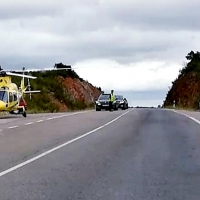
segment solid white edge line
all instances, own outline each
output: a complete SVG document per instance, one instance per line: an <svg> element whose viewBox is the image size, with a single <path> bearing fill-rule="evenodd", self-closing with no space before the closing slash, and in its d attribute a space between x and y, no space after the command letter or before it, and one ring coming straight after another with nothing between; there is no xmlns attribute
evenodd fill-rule
<svg viewBox="0 0 200 200"><path fill-rule="evenodd" d="M57 150L81 139L101 129L116 121L117 120L128 113L134 109L131 109L124 113L107 123L94 129L93 130L86 133L71 140L63 144L53 148L54 149L51 149L30 159L19 164L4 171L0 172L0 177L4 176L5 175L22 167L39 159Z"/></svg>
<svg viewBox="0 0 200 200"><path fill-rule="evenodd" d="M187 114L181 112L175 111L177 110L172 110L172 111L181 115L183 115L188 118L192 120L198 124L200 125L200 121L197 119Z"/></svg>

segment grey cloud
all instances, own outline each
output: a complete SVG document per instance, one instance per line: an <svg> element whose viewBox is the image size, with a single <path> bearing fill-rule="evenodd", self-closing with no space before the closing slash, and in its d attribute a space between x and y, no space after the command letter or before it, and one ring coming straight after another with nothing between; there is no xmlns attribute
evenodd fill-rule
<svg viewBox="0 0 200 200"><path fill-rule="evenodd" d="M200 39L198 31L190 31L199 29L199 13L198 9L200 6L199 0L192 3L188 1L176 1L168 0L167 3L156 0L148 1L125 1L111 3L113 1L77 1L68 1L62 0L58 2L54 0L38 1L40 0L31 1L19 0L17 4L11 0L7 0L6 3L0 3L0 42L3 47L1 51L1 63L10 66L19 65L31 63L31 65L49 65L58 60L72 64L79 61L87 59L104 58L112 59L122 63L126 63L150 60L176 61L180 63L184 60L184 56L191 50L197 50L199 38Z"/></svg>
<svg viewBox="0 0 200 200"><path fill-rule="evenodd" d="M137 29L150 30L160 29L161 30L200 30L200 24L198 20L200 16L199 12L200 2L197 0L191 1L193 2L180 0L176 1L168 0L167 2L163 1L156 0L148 1L137 1L134 3L122 6L111 6L107 8L108 16L114 21L122 26L132 26Z"/></svg>
<svg viewBox="0 0 200 200"><path fill-rule="evenodd" d="M48 56L48 57L38 57L30 56L32 57L18 56L8 56L6 57L0 57L1 62L0 65L1 65L3 69L8 70L21 69L24 67L28 69L34 68L38 68L53 67L54 63L56 63L56 61L60 61L59 59L53 58Z"/></svg>
<svg viewBox="0 0 200 200"><path fill-rule="evenodd" d="M176 1L168 0L167 4L158 0L154 0L147 4L147 1L137 1L126 4L126 1L121 5L116 4L118 3L109 4L109 0L107 5L103 6L96 4L91 5L93 6L84 6L81 10L79 6L71 10L70 7L65 9L65 18L67 20L63 23L63 27L60 27L64 32L69 31L77 32L81 31L85 32L92 31L96 31L100 29L106 29L110 27L118 27L122 29L127 29L131 28L137 30L144 30L142 31L151 30L162 30L166 31L168 30L172 31L181 30L200 30L200 24L198 20L200 16L199 12L200 2L196 0L192 3L188 1Z"/></svg>
<svg viewBox="0 0 200 200"><path fill-rule="evenodd" d="M80 1L82 0L58 0L60 1L54 0L36 0L32 1L22 0L15 1L11 0L7 0L3 2L0 2L0 19L14 19L23 18L23 19L41 16L46 16L53 17L62 15L66 9L69 13L70 10L76 10L78 6L79 7L85 5L92 6L98 3L97 2L96 0L91 1L89 0Z"/></svg>
<svg viewBox="0 0 200 200"><path fill-rule="evenodd" d="M33 4L34 3L28 3L28 1L19 3L16 0L16 3L10 4L4 4L0 3L0 19L2 20L6 20L20 18L28 18L42 16L54 16L54 15L59 13L59 12L58 8L56 8L50 4L43 4L38 2Z"/></svg>
<svg viewBox="0 0 200 200"><path fill-rule="evenodd" d="M13 18L24 18L43 15L50 16L58 16L64 19L60 28L62 28L64 32L68 30L68 27L74 31L79 31L96 30L112 26L119 26L124 28L131 27L138 29L151 30L156 28L159 29L168 29L178 30L182 29L191 30L199 30L200 24L197 20L200 16L199 12L200 2L195 0L192 3L188 1L174 1L170 0L166 3L158 0L152 0L151 2L143 1L124 1L124 3L119 5L115 2L102 5L97 1L84 0L80 1L76 0L59 0L59 2L54 0L48 0L38 1L40 0L30 1L20 0L17 2L10 0L5 1L7 2L0 3L0 19ZM59 27L59 23L55 22L54 26Z"/></svg>
<svg viewBox="0 0 200 200"><path fill-rule="evenodd" d="M75 52L80 59L88 59L88 51L91 58L108 58L113 59L119 62L124 63L135 62L149 60L160 60L158 59L169 61L178 60L178 62L183 60L185 55L191 50L183 48L189 42L184 40L184 39L188 37L187 34L180 35L176 34L171 34L171 38L169 37L170 33L155 33L157 32L152 33L148 32L144 33L140 33L141 37L139 42L137 38L127 36L131 35L131 31L126 37L120 40L120 36L110 31L110 34L108 31L107 37L101 37L96 34L95 38L91 38L89 34L84 37L77 36L74 41L70 44L62 44L63 48L60 49L66 49L66 52ZM123 35L123 31L121 34Z"/></svg>
<svg viewBox="0 0 200 200"><path fill-rule="evenodd" d="M196 12L198 11L194 11L193 15L189 16L184 13L176 13L176 11L172 11L172 12L163 13L161 12L154 15L142 14L138 12L139 13L126 13L125 15L122 13L112 13L112 17L116 22L118 24L125 28L130 26L134 26L137 29L145 31L146 30L166 30L164 31L171 30L173 31L178 30L190 30L199 31L200 29L200 24L198 20L199 16L200 17L199 13ZM190 10L187 10L186 13L191 12Z"/></svg>

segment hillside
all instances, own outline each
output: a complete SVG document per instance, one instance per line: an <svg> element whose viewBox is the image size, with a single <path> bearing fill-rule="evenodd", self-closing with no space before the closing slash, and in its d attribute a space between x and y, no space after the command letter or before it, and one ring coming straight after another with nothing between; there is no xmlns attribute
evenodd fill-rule
<svg viewBox="0 0 200 200"><path fill-rule="evenodd" d="M199 109L200 93L200 53L198 52L194 53L192 50L186 57L188 61L183 69L181 69L179 75L176 79L176 80L172 82L172 86L168 92L165 100L163 105L164 107L168 107L173 105L173 101L175 100L176 107L194 109Z"/></svg>
<svg viewBox="0 0 200 200"><path fill-rule="evenodd" d="M31 80L31 90L41 90L41 93L31 95L31 100L29 94L26 94L25 99L28 105L29 112L54 112L72 110L80 110L94 107L94 99L98 97L101 92L101 88L95 87L90 83L84 80L77 75L75 71L71 70L65 71L67 70L62 70L58 71L33 72L31 72L28 74L39 77L35 80ZM12 77L12 81L17 83L17 85L20 85L20 78L16 77ZM27 79L25 81L26 85L27 85Z"/></svg>

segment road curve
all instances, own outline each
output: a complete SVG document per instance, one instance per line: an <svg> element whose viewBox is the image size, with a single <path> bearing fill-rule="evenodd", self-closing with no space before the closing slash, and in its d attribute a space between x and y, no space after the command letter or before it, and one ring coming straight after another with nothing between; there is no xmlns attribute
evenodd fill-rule
<svg viewBox="0 0 200 200"><path fill-rule="evenodd" d="M9 200L7 199L24 200L22 199L39 200L45 199L52 200L64 200L69 199L76 200L80 199L85 200L120 200L124 199L129 200L137 199L154 200L160 199L165 200L187 200L185 199L199 200L200 196L199 183L200 185L200 125L185 116L167 110L153 109L132 109L134 110L110 112L98 112L90 111L83 113L79 113L72 115L63 114L56 118L52 118L52 115L41 119L35 118L31 118L33 123L26 122L26 126L20 119L15 121L16 125L12 124L13 128L7 128L4 123L0 124L1 131L0 136L0 199Z"/></svg>

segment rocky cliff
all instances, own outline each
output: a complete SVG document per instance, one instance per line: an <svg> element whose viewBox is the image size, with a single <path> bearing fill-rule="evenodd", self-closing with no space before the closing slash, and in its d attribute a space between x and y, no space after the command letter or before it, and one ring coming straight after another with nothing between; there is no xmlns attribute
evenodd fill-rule
<svg viewBox="0 0 200 200"><path fill-rule="evenodd" d="M84 80L80 77L78 75L75 71L71 70L66 71L61 69L60 71L30 72L29 74L39 77L35 80L31 80L32 90L41 90L41 93L31 95L31 97L28 93L25 97L25 99L28 105L28 110L32 112L54 112L72 110L80 110L94 107L94 101L101 93L101 88L94 86L90 83ZM16 77L13 80L13 82L17 82L19 86L20 79Z"/></svg>
<svg viewBox="0 0 200 200"><path fill-rule="evenodd" d="M175 101L176 108L177 107L182 108L199 109L200 95L200 53L198 52L194 53L192 50L186 57L188 61L183 69L181 69L179 75L176 79L176 80L172 82L172 86L168 92L165 100L163 106L165 107L169 107L173 105L173 101Z"/></svg>

